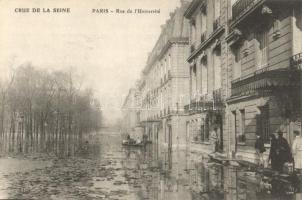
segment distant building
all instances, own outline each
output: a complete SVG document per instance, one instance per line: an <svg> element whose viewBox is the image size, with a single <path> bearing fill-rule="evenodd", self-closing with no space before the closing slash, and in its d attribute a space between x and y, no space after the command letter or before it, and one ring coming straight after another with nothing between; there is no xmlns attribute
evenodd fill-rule
<svg viewBox="0 0 302 200"><path fill-rule="evenodd" d="M123 116L122 125L122 133L126 138L126 135L130 135L130 137L135 139L138 138L142 138L143 133L140 126L140 95L137 89L138 88L131 88L129 91L127 96L123 104L122 109Z"/></svg>
<svg viewBox="0 0 302 200"><path fill-rule="evenodd" d="M155 142L162 144L164 144L170 148L174 145L185 145L185 129L186 117L183 108L188 102L189 81L189 69L186 60L188 56L189 28L189 23L184 17L184 13L189 3L182 0L180 8L176 8L174 12L170 14L170 18L166 21L165 25L162 25L162 30L158 40L148 58L147 63L143 71L142 82L141 86L142 102L141 123L145 129L145 133Z"/></svg>

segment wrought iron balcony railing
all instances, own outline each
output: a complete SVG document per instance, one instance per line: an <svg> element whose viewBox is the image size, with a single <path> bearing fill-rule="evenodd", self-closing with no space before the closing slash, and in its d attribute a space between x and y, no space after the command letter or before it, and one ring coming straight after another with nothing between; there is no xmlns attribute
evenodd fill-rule
<svg viewBox="0 0 302 200"><path fill-rule="evenodd" d="M190 104L189 104L185 106L184 107L185 112L191 112L195 113L207 111L212 110L220 110L224 107L223 106L222 89L216 89L218 90L214 90L212 95L204 95L198 100L191 100Z"/></svg>
<svg viewBox="0 0 302 200"><path fill-rule="evenodd" d="M269 66L262 69L256 71L252 74L248 76L236 79L231 82L231 94L233 97L240 96L261 95L265 95L271 93L274 88L281 87L297 86L299 83L299 74L295 73L289 68L273 69Z"/></svg>
<svg viewBox="0 0 302 200"><path fill-rule="evenodd" d="M232 16L233 20L237 19L240 16L246 11L250 9L253 5L260 1L263 1L261 0L237 0L233 6L232 7Z"/></svg>

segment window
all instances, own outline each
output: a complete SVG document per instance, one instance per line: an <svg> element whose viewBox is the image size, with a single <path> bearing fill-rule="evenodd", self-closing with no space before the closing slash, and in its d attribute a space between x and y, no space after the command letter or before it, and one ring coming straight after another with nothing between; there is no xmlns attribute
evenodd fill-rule
<svg viewBox="0 0 302 200"><path fill-rule="evenodd" d="M171 55L169 55L168 58L168 68L170 71L171 67Z"/></svg>
<svg viewBox="0 0 302 200"><path fill-rule="evenodd" d="M260 112L261 113L256 116L256 134L262 136L263 139L265 143L269 143L270 128L268 127L270 126L269 119L269 106L267 105L265 106L259 107Z"/></svg>
<svg viewBox="0 0 302 200"><path fill-rule="evenodd" d="M191 122L191 126L192 140L194 142L198 142L199 138L198 140L197 129L196 121L195 120Z"/></svg>
<svg viewBox="0 0 302 200"><path fill-rule="evenodd" d="M208 93L208 70L207 66L205 62L202 62L201 65L202 65L201 68L201 80L202 78L201 83L202 89L201 91L203 95Z"/></svg>
<svg viewBox="0 0 302 200"><path fill-rule="evenodd" d="M235 48L234 54L234 58L233 73L233 79L236 79L241 77L241 48L237 48L236 50Z"/></svg>
<svg viewBox="0 0 302 200"><path fill-rule="evenodd" d="M160 77L163 78L164 71L163 70L163 66L161 62L160 65Z"/></svg>
<svg viewBox="0 0 302 200"><path fill-rule="evenodd" d="M274 22L273 27L273 39L275 39L275 40L279 38L281 34L280 29L280 20L276 19Z"/></svg>
<svg viewBox="0 0 302 200"><path fill-rule="evenodd" d="M191 41L193 45L196 41L196 23L194 18L192 21L191 19L191 40L193 41Z"/></svg>
<svg viewBox="0 0 302 200"><path fill-rule="evenodd" d="M205 33L207 29L207 18L206 14L202 13L201 18L201 33Z"/></svg>
<svg viewBox="0 0 302 200"><path fill-rule="evenodd" d="M238 137L237 135L238 139L238 142L243 143L245 142L245 110L243 109L244 110L240 110L240 114L241 118L240 123L240 131L238 133Z"/></svg>
<svg viewBox="0 0 302 200"><path fill-rule="evenodd" d="M280 20L276 19L274 22L273 27L273 32L279 31L280 29Z"/></svg>
<svg viewBox="0 0 302 200"><path fill-rule="evenodd" d="M263 29L256 34L256 65L257 69L261 69L267 66L268 62L268 48L269 38L268 29L263 28Z"/></svg>
<svg viewBox="0 0 302 200"><path fill-rule="evenodd" d="M237 121L237 116L236 111L232 111L233 119L233 129L236 139L237 137L238 130L237 127L238 129L237 124L238 124ZM237 142L237 139L236 140Z"/></svg>
<svg viewBox="0 0 302 200"><path fill-rule="evenodd" d="M204 141L205 135L205 127L203 123L200 127L200 136L202 141Z"/></svg>
<svg viewBox="0 0 302 200"><path fill-rule="evenodd" d="M215 89L220 89L221 87L221 49L220 47L216 49L213 53L213 57L214 73L214 89L217 90Z"/></svg>
<svg viewBox="0 0 302 200"><path fill-rule="evenodd" d="M191 68L191 90L192 90L191 92L192 98L195 98L196 94L197 85L196 81L197 83L196 70L196 64L194 64Z"/></svg>
<svg viewBox="0 0 302 200"><path fill-rule="evenodd" d="M220 16L220 0L214 0L214 20L218 19Z"/></svg>
<svg viewBox="0 0 302 200"><path fill-rule="evenodd" d="M204 124L204 141L209 141L209 129L210 123L209 125L210 121L208 115L205 119Z"/></svg>

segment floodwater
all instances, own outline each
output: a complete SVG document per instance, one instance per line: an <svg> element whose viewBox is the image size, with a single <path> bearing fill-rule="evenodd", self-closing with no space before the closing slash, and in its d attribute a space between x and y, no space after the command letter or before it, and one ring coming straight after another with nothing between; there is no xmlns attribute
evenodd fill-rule
<svg viewBox="0 0 302 200"><path fill-rule="evenodd" d="M295 188L293 184L285 180L272 180L247 169L240 169L230 166L225 166L211 161L199 154L190 153L183 150L176 149L169 151L152 143L145 148L125 148L121 146L121 137L119 132L108 131L101 131L98 135L88 139L80 149L76 150L74 154L59 157L49 153L14 155L0 157L0 199L98 199L115 200L119 199L136 200L205 200L209 199L240 200L283 199L297 200L302 198L301 194L297 192L299 188Z"/></svg>

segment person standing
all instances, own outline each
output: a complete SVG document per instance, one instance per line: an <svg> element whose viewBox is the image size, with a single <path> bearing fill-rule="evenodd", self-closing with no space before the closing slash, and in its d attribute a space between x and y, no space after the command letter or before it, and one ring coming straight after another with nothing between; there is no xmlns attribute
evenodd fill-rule
<svg viewBox="0 0 302 200"><path fill-rule="evenodd" d="M302 171L302 139L300 135L300 132L298 131L294 131L295 138L293 142L292 149L292 153L294 158L295 168L296 169L301 173Z"/></svg>
<svg viewBox="0 0 302 200"><path fill-rule="evenodd" d="M263 167L264 165L263 153L266 151L264 146L264 142L261 136L259 135L257 135L257 138L255 144L256 153L258 162L258 165Z"/></svg>
<svg viewBox="0 0 302 200"><path fill-rule="evenodd" d="M278 163L276 149L277 147L276 146L277 140L275 135L273 134L271 134L270 137L271 141L271 145L268 159L268 164L270 160L271 162L271 166L272 170L278 170Z"/></svg>
<svg viewBox="0 0 302 200"><path fill-rule="evenodd" d="M211 134L211 138L210 136L212 143L213 150L212 154L213 153L217 152L218 146L218 140L217 129L216 127L212 130Z"/></svg>
<svg viewBox="0 0 302 200"><path fill-rule="evenodd" d="M283 134L280 130L278 133L278 138L276 144L277 162L278 160L277 165L276 167L279 172L282 172L283 168L283 165L287 162L293 161L292 160L291 151L288 143L287 141L283 136Z"/></svg>

